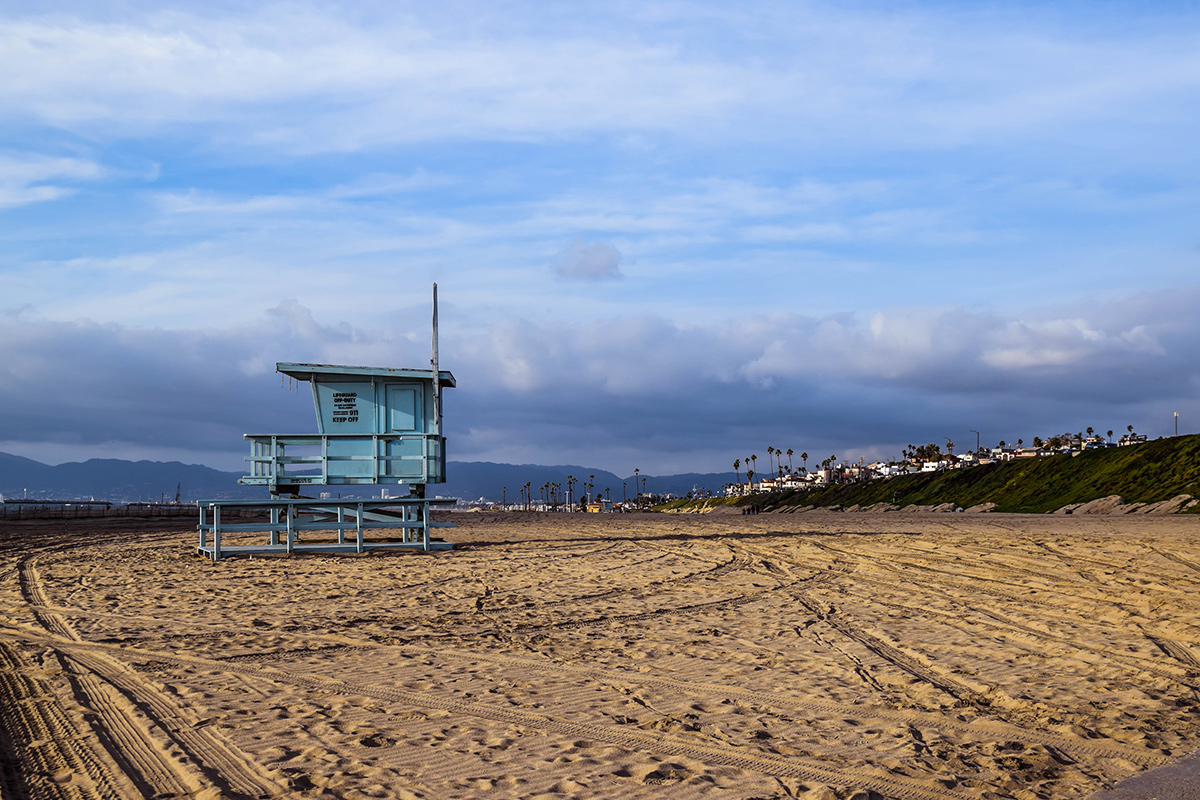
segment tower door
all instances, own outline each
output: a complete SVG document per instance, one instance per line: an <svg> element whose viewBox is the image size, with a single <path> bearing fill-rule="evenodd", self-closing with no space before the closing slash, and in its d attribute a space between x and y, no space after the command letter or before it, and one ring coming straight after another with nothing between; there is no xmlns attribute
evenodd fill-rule
<svg viewBox="0 0 1200 800"><path fill-rule="evenodd" d="M422 384L390 384L386 386L384 432L399 434L424 434L426 430L423 399L424 392ZM423 436L407 436L388 442L385 446L385 454L388 458L385 474L403 479L410 478L417 482L425 482L424 451L425 447Z"/></svg>

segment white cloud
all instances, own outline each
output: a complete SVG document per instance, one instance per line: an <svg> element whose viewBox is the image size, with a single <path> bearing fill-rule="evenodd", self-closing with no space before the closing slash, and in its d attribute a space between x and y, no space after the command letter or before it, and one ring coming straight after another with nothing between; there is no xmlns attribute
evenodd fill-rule
<svg viewBox="0 0 1200 800"><path fill-rule="evenodd" d="M563 279L593 281L618 279L622 277L619 267L621 257L619 252L611 245L604 242L576 240L553 258L550 268L556 276Z"/></svg>
<svg viewBox="0 0 1200 800"><path fill-rule="evenodd" d="M696 22L723 12L699 2L665 6L649 27L618 11L593 15L591 26L545 20L540 6L471 7L472 25L419 8L358 19L346 9L304 6L202 16L177 9L107 21L93 17L10 15L0 27L0 98L8 118L36 119L58 127L138 135L164 125L211 122L217 140L305 151L353 150L387 143L471 138L540 140L600 131L624 139L664 132L700 139L777 136L787 129L796 140L840 146L848 136L886 146L941 145L1105 120L1115 124L1165 97L1194 100L1200 84L1200 48L1188 25L1165 18L1143 35L1121 30L1079 32L1064 24L1012 15L938 15L918 9L869 14L821 4L729 14L706 29Z"/></svg>
<svg viewBox="0 0 1200 800"><path fill-rule="evenodd" d="M75 186L63 184L98 179L104 175L104 170L94 162L73 158L50 157L34 153L18 153L10 151L0 154L0 209L54 200L76 192Z"/></svg>
<svg viewBox="0 0 1200 800"><path fill-rule="evenodd" d="M1012 321L993 334L988 347L980 356L984 363L1002 370L1024 370L1038 368L1068 368L1079 369L1089 365L1103 371L1105 358L1136 356L1164 356L1165 351L1152 331L1152 324L1139 324L1128 330L1119 330L1110 334L1098 328L1095 323L1082 319L1053 319L1028 322Z"/></svg>

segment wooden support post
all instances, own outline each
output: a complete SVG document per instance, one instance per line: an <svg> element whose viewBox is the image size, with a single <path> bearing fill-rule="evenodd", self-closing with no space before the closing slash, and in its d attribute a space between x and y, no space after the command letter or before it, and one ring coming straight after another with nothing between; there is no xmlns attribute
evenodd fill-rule
<svg viewBox="0 0 1200 800"><path fill-rule="evenodd" d="M278 507L270 508L270 520L272 525L274 526L279 524L279 511ZM269 544L273 545L278 545L278 530L273 528L270 532Z"/></svg>
<svg viewBox="0 0 1200 800"><path fill-rule="evenodd" d="M286 552L290 555L294 553L295 537L295 532L293 528L294 520L294 504L288 503L286 513Z"/></svg>
<svg viewBox="0 0 1200 800"><path fill-rule="evenodd" d="M344 525L345 521L345 510L343 506L338 506L337 511L337 521L338 525L337 532L337 538L338 544L345 544L345 529Z"/></svg>
<svg viewBox="0 0 1200 800"><path fill-rule="evenodd" d="M428 502L422 502L421 509L423 520L423 530L422 549L427 553L430 549L430 511Z"/></svg>
<svg viewBox="0 0 1200 800"><path fill-rule="evenodd" d="M205 526L206 520L205 507L201 504L198 503L199 511L199 548L203 549L206 545L207 537L207 531Z"/></svg>
<svg viewBox="0 0 1200 800"><path fill-rule="evenodd" d="M356 530L356 552L360 554L364 551L363 516L364 516L363 503L357 503Z"/></svg>
<svg viewBox="0 0 1200 800"><path fill-rule="evenodd" d="M213 560L216 561L221 558L221 541L220 518L220 506L214 506L213 511Z"/></svg>

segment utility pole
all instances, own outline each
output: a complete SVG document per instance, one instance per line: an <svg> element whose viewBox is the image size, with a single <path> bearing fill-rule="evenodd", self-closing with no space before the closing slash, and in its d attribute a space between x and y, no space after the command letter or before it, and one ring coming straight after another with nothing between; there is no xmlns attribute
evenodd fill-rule
<svg viewBox="0 0 1200 800"><path fill-rule="evenodd" d="M975 432L977 437L977 441L976 454L980 453L979 452L980 446L980 435L979 431L970 428L970 432Z"/></svg>

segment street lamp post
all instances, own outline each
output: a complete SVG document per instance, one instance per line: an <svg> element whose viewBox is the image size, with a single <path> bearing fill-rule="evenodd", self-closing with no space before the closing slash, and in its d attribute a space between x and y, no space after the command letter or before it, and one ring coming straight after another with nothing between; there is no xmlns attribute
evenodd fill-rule
<svg viewBox="0 0 1200 800"><path fill-rule="evenodd" d="M977 441L976 454L980 453L979 452L980 446L980 435L979 431L970 428L970 432L975 432L977 437Z"/></svg>

